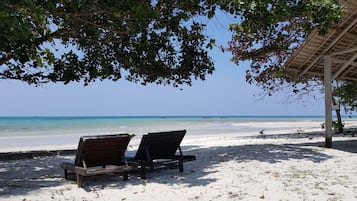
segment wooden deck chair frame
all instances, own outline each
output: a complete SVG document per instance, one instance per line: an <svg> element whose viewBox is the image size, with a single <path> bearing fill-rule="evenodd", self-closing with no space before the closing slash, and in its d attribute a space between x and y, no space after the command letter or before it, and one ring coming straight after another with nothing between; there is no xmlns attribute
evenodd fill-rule
<svg viewBox="0 0 357 201"><path fill-rule="evenodd" d="M140 143L138 149L134 158L128 158L129 165L139 166L140 168L141 178L144 179L146 178L146 167L150 167L152 170L157 166L173 166L178 165L179 171L182 172L184 171L183 162L195 160L197 158L193 155L183 155L182 150L180 145L186 133L186 130L180 130L178 131L170 131L164 132L148 133L147 135L143 135Z"/></svg>
<svg viewBox="0 0 357 201"><path fill-rule="evenodd" d="M119 174L123 175L123 180L128 180L128 172L134 168L128 166L124 155L131 137L127 134L115 134L113 135L81 136L79 143L74 163L64 162L60 165L64 170L64 176L66 180L68 177L68 173L74 173L76 176L77 183L79 187L82 187L83 181L83 177L105 174Z"/></svg>

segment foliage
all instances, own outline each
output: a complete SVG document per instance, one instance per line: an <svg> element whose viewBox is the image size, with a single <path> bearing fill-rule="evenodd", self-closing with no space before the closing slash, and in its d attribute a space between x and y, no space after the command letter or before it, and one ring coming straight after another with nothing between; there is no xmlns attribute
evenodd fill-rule
<svg viewBox="0 0 357 201"><path fill-rule="evenodd" d="M344 82L340 85L338 85L334 87L333 91L333 95L337 98L339 103L343 106L346 112L357 112L357 84L355 83L348 82Z"/></svg>
<svg viewBox="0 0 357 201"><path fill-rule="evenodd" d="M332 121L332 127L335 132L338 132L339 130L341 128L343 129L345 125L345 123L341 121L341 122L337 120L333 120L335 121ZM321 129L325 129L325 122L324 122L319 125L321 125ZM339 132L339 133L343 133L341 132Z"/></svg>
<svg viewBox="0 0 357 201"><path fill-rule="evenodd" d="M308 34L316 27L322 35L326 33L329 27L340 19L343 8L339 5L337 0L297 0L293 1L281 0L255 0L247 1L240 0L231 2L233 9L229 12L239 15L240 18L237 23L231 25L230 28L234 33L231 41L228 47L222 48L232 52L233 56L232 60L238 64L240 61L249 60L252 62L250 68L246 72L246 78L247 82L260 86L266 91L270 93L280 89L285 83L292 84L294 93L300 92L304 88L297 88L296 83L308 84L309 80L293 80L286 75L282 67L295 48L302 44Z"/></svg>
<svg viewBox="0 0 357 201"><path fill-rule="evenodd" d="M212 47L213 40L209 41L202 33L205 25L193 20L193 16L200 14L204 15L205 7L195 4L199 1L153 1L131 0L64 0L52 1L30 0L1 0L0 5L0 79L16 79L25 81L31 84L36 84L50 82L61 82L82 81L86 84L92 81L105 79L118 80L124 76L128 80L143 84L149 83L168 84L176 86L182 84L191 84L192 78L204 80L206 75L212 73L214 69L213 63L207 52L207 48Z"/></svg>
<svg viewBox="0 0 357 201"><path fill-rule="evenodd" d="M52 82L84 81L85 85L92 81L106 79L117 80L123 77L130 81L144 84L148 83L167 84L175 86L182 84L191 84L192 79L203 79L214 71L214 65L206 50L213 47L214 40L204 35L205 24L197 20L197 16L213 17L218 9L235 16L237 21L228 28L234 32L229 46L221 49L233 52L233 61L251 60L252 64L246 75L248 83L256 83L268 91L279 85L281 80L290 81L284 77L281 66L295 47L301 43L309 32L316 27L323 33L327 31L328 27L339 19L342 8L337 4L337 0L189 0L158 0L154 1L130 0L63 0L51 1L29 0L1 0L0 5L0 79L17 79L33 84Z"/></svg>

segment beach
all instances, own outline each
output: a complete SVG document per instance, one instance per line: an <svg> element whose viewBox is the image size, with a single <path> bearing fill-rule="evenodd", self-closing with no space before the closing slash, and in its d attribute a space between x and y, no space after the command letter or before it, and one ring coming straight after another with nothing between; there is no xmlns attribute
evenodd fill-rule
<svg viewBox="0 0 357 201"><path fill-rule="evenodd" d="M128 201L137 200L226 200L357 200L357 145L356 120L346 121L346 128L351 128L347 134L337 134L333 136L334 145L332 149L324 148L324 133L320 126L317 122L303 123L294 121L288 122L262 123L261 127L266 128L264 131L258 130L253 131L192 135L188 132L181 144L184 154L196 154L196 161L184 162L184 172L180 173L177 169L166 169L150 172L145 180L139 178L139 174L134 173L129 176L129 181L123 181L121 176L102 176L86 178L83 188L78 188L75 181L64 180L60 163L65 160L74 159L74 155L59 155L47 156L17 160L8 160L0 162L0 200L21 200L25 201L46 200L124 200ZM15 151L76 149L78 138L75 143L21 147L12 147L2 148L0 152ZM128 153L135 153L140 141L140 136L134 136L128 147ZM249 122L244 124L249 127Z"/></svg>

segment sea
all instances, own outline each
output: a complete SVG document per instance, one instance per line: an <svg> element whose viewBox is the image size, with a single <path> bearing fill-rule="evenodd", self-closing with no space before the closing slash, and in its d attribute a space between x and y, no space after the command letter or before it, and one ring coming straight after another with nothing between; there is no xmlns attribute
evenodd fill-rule
<svg viewBox="0 0 357 201"><path fill-rule="evenodd" d="M145 133L185 129L188 131L186 135L203 135L222 134L252 132L258 132L263 129L267 131L272 130L289 129L289 126L296 126L292 122L298 124L304 124L304 122L316 122L317 125L325 121L323 116L124 116L102 116L80 117L68 117L64 116L56 117L39 117L0 117L0 147L38 146L52 144L73 144L77 143L80 136L91 135L125 133L134 134L139 137ZM284 122L290 122L289 124L284 124Z"/></svg>

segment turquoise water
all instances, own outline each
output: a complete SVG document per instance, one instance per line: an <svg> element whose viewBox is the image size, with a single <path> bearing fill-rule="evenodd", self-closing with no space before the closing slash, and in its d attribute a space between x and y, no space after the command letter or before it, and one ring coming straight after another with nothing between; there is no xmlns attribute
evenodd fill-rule
<svg viewBox="0 0 357 201"><path fill-rule="evenodd" d="M185 129L189 131L186 135L216 134L248 132L257 132L262 129L268 130L273 128L268 128L261 126L262 122L268 123L281 122L315 122L319 124L324 121L324 116L225 116L221 117L207 116L174 117L169 117L0 117L0 146L34 146L51 143L61 144L74 143L78 141L79 136L86 135L104 134L125 133L135 134L138 136L150 132ZM279 130L276 126L272 129ZM284 125L280 123L277 125Z"/></svg>
<svg viewBox="0 0 357 201"><path fill-rule="evenodd" d="M138 133L142 132L144 133L152 131L170 129L191 129L196 130L207 128L211 128L211 132L226 130L238 123L251 122L258 122L291 121L323 121L323 117L319 116L301 116L297 117L289 116L264 116L226 117L218 117L205 116L201 117L0 117L0 137L38 136L39 135L62 135L108 133L119 132ZM242 129L239 131L249 131L248 128L241 127L235 129Z"/></svg>

